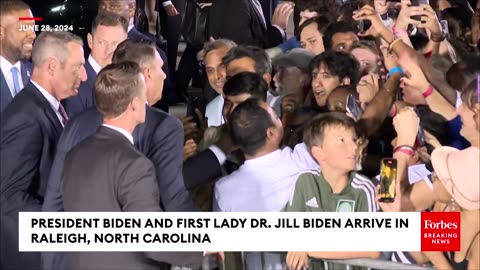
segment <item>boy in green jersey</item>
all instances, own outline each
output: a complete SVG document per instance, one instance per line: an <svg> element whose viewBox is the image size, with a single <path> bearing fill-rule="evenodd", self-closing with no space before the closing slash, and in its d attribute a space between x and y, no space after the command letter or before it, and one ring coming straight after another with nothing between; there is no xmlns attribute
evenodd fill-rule
<svg viewBox="0 0 480 270"><path fill-rule="evenodd" d="M354 121L343 113L326 113L318 116L312 121L310 127L305 130L304 140L310 152L320 165L321 171L307 171L299 176L292 197L285 207L285 211L294 212L376 212L378 208L375 197L375 188L370 179L360 174L355 171L358 153L357 136ZM305 265L309 257L324 259L348 259L365 257L378 258L381 252L289 252L287 256L287 263L291 270ZM346 265L327 263L317 260L311 260L308 264L310 269L344 269Z"/></svg>

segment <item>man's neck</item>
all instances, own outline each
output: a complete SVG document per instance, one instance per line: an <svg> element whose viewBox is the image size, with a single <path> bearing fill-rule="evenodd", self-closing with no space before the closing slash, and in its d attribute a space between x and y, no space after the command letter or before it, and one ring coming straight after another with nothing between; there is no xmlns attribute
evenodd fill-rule
<svg viewBox="0 0 480 270"><path fill-rule="evenodd" d="M262 157L271 153L277 150L279 150L279 146L275 147L264 146L264 147L260 149L260 150L256 152L256 154L249 156L251 155L245 155L245 159L248 160L250 160Z"/></svg>
<svg viewBox="0 0 480 270"><path fill-rule="evenodd" d="M105 124L123 129L132 134L137 124L132 121L129 121L124 113L122 115L116 118L105 118L104 120L104 124Z"/></svg>
<svg viewBox="0 0 480 270"><path fill-rule="evenodd" d="M6 60L13 65L15 65L20 59L20 58L12 56L11 54L5 52L5 51L4 49L1 53L0 51L0 56L1 56Z"/></svg>
<svg viewBox="0 0 480 270"><path fill-rule="evenodd" d="M61 101L60 100L52 90L50 83L49 83L46 75L44 75L38 71L39 70L34 69L30 78L30 79L43 88L43 89L49 93L59 101Z"/></svg>
<svg viewBox="0 0 480 270"><path fill-rule="evenodd" d="M343 191L349 182L350 174L343 171L339 171L335 169L329 168L325 166L321 166L322 169L321 172L324 178L329 184L332 189L333 193L337 194Z"/></svg>

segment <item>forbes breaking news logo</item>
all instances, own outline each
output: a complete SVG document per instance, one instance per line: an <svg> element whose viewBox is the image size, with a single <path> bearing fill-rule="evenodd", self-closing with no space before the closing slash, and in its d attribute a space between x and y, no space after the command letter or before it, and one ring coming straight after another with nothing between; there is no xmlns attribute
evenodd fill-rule
<svg viewBox="0 0 480 270"><path fill-rule="evenodd" d="M421 251L460 251L460 212L422 212L421 215Z"/></svg>

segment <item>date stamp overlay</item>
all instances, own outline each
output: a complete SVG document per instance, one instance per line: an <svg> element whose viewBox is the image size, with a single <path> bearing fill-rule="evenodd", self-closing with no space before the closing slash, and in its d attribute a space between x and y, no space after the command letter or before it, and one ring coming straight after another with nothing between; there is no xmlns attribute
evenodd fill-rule
<svg viewBox="0 0 480 270"><path fill-rule="evenodd" d="M65 24L57 25L39 24L35 24L35 22L39 22L43 20L41 17L20 17L19 20L24 22L26 23L23 23L19 26L18 31L25 32L33 31L36 32L44 32L65 31L73 31L74 29L73 25Z"/></svg>

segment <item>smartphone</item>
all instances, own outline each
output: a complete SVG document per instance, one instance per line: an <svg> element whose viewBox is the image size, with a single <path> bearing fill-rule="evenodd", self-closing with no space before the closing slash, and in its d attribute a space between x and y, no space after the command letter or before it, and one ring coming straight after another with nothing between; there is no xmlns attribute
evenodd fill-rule
<svg viewBox="0 0 480 270"><path fill-rule="evenodd" d="M191 97L193 98L189 98L187 102L187 111L186 116L190 116L193 117L193 121L199 126L201 124L197 114L195 111L195 109L199 108L200 98L198 97Z"/></svg>
<svg viewBox="0 0 480 270"><path fill-rule="evenodd" d="M440 23L442 31L446 37L447 36L448 36L449 33L448 22L447 20L440 20Z"/></svg>
<svg viewBox="0 0 480 270"><path fill-rule="evenodd" d="M349 115L356 121L359 121L361 118L364 112L360 105L359 101L351 94L347 96L346 106L346 110Z"/></svg>
<svg viewBox="0 0 480 270"><path fill-rule="evenodd" d="M421 121L419 124L419 128L417 134L415 143L415 147L417 148L426 146L425 135L424 129L423 129ZM417 108L414 108L414 110L416 113L419 118L420 116L420 115Z"/></svg>
<svg viewBox="0 0 480 270"><path fill-rule="evenodd" d="M378 201L388 203L394 202L396 194L395 189L396 185L397 171L397 160L393 158L385 158L381 161L380 184L380 194L381 198Z"/></svg>
<svg viewBox="0 0 480 270"><path fill-rule="evenodd" d="M429 0L412 0L411 2L413 7L414 6L419 6L423 4L425 4L429 5ZM417 21L421 21L421 17L420 15L416 15L411 17L412 19Z"/></svg>

